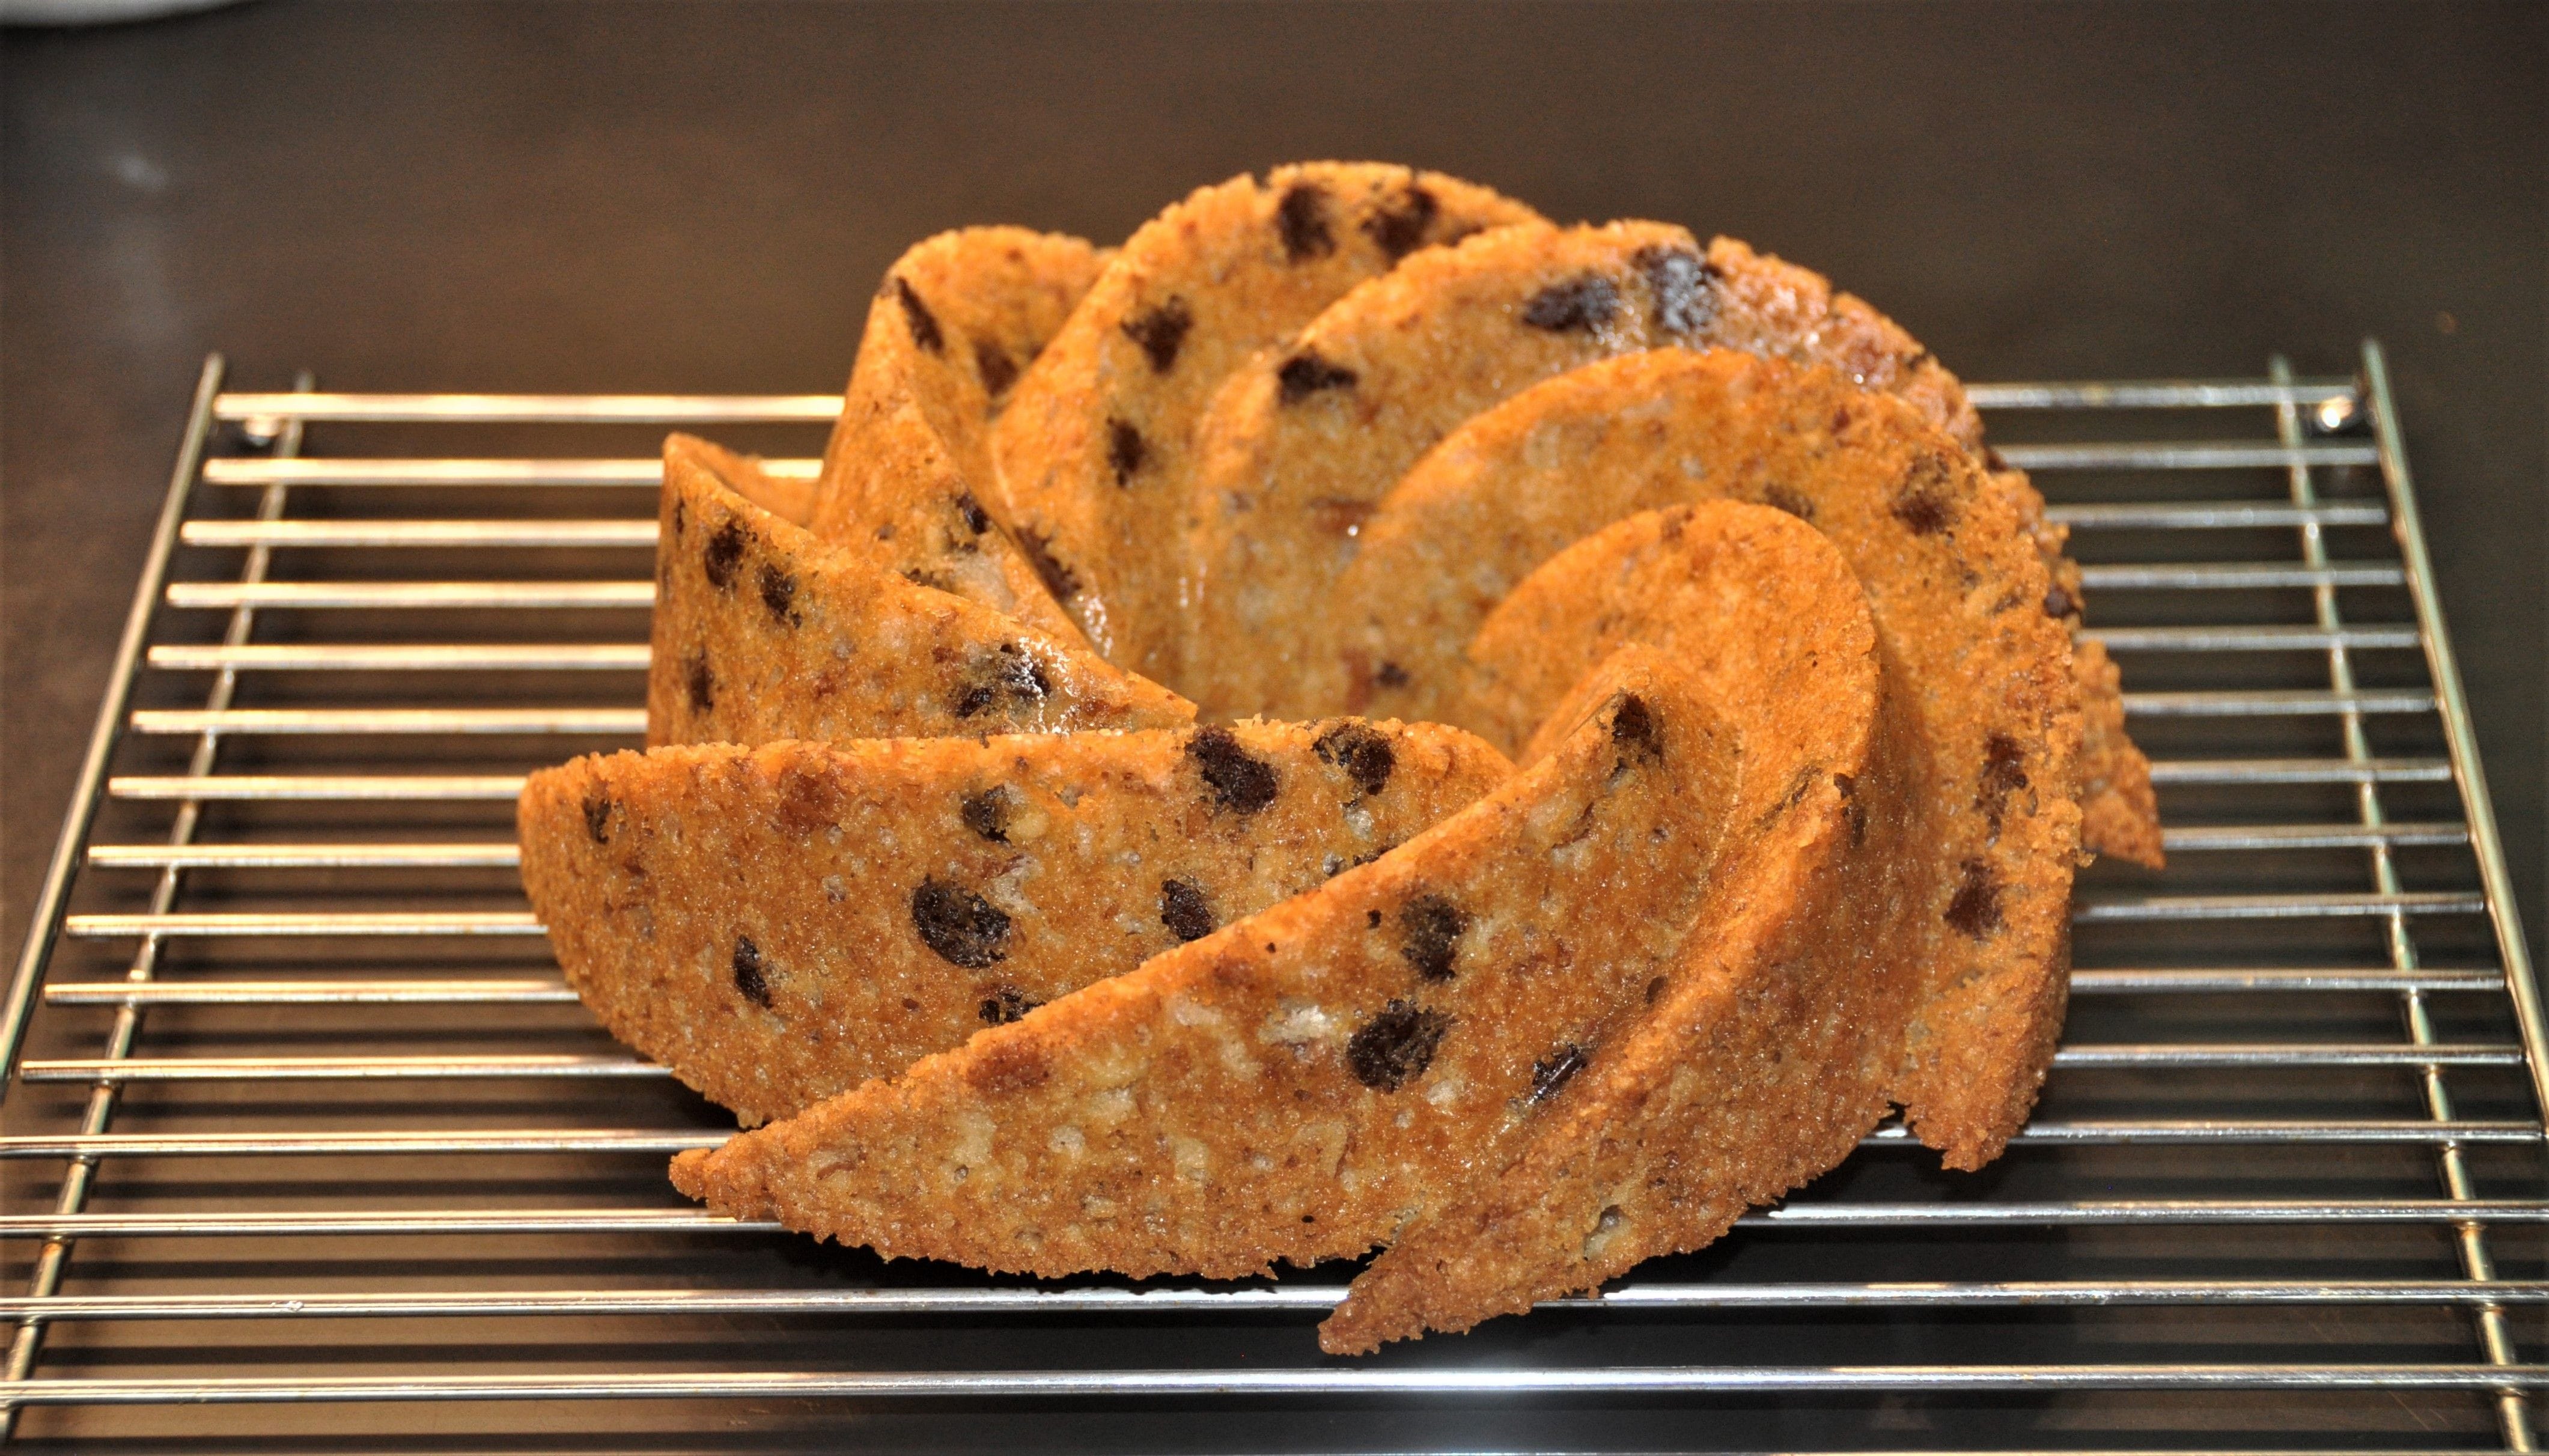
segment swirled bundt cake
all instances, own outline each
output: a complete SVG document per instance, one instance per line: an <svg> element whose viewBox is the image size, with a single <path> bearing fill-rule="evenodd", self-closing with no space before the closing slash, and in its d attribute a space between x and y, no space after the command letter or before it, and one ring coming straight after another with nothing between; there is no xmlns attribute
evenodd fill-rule
<svg viewBox="0 0 2549 1456"><path fill-rule="evenodd" d="M897 259L875 299L841 418L811 488L687 437L667 441L647 753L589 758L534 776L520 803L524 880L571 984L612 1031L758 1128L674 1162L674 1182L714 1209L902 1255L1028 1273L1247 1274L1381 1249L1320 1333L1333 1352L1473 1324L1718 1237L1740 1213L1829 1170L1892 1111L1955 1169L1994 1159L2033 1106L2065 1008L2069 883L2085 851L2158 861L2148 767L2125 736L2114 663L2081 642L2079 576L2032 486L1995 457L1955 377L1885 317L1801 267L1655 222L1565 228L1470 183L1402 167L1315 162L1198 190L1114 249L1006 228L941 234Z"/></svg>

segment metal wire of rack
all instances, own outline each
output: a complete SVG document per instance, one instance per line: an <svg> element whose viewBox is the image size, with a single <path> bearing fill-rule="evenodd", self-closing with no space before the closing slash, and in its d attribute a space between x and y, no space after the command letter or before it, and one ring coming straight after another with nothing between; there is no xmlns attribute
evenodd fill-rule
<svg viewBox="0 0 2549 1456"><path fill-rule="evenodd" d="M2077 902L2073 1022L2037 1119L1985 1175L1942 1176L1889 1125L1847 1166L1702 1254L1652 1263L1604 1295L1353 1363L1318 1359L1306 1328L1340 1291L1331 1270L1274 1285L1032 1283L881 1262L691 1210L660 1179L663 1154L720 1140L716 1112L603 1038L563 987L512 880L511 802L528 768L638 738L655 460L589 453L639 426L808 432L837 398L231 393L208 360L78 787L0 1019L9 1359L0 1377L0 1434L50 1450L257 1437L452 1450L509 1439L861 1444L2064 1446L2533 1450L2549 1292L2549 1043L2435 588L2382 353L2367 343L2359 379L2244 381L1975 386L2006 456L2043 482L2085 564L2095 631L2124 662L2170 825L2165 876L2101 867ZM410 452L304 458L311 425L407 447ZM500 453L544 429L588 453Z"/></svg>

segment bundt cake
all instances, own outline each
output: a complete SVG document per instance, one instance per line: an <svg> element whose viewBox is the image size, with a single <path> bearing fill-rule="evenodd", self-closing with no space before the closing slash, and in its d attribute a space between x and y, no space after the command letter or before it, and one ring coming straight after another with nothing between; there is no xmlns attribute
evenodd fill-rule
<svg viewBox="0 0 2549 1456"><path fill-rule="evenodd" d="M1406 167L1314 162L1198 190L1113 250L1007 228L942 234L898 258L876 296L840 419L811 489L689 437L667 440L646 753L588 758L534 776L519 805L524 882L571 985L610 1028L754 1129L674 1162L675 1184L713 1208L880 1250L1014 1272L1243 1275L1381 1249L1320 1332L1334 1352L1473 1324L1718 1237L1740 1213L1829 1170L1893 1110L1955 1169L1994 1159L2034 1104L2065 1009L2069 883L2087 851L2158 861L2148 767L2125 736L2115 665L2074 631L2080 579L2031 485L1994 456L1956 379L1889 320L1801 267L1657 223L1561 228L1480 187Z"/></svg>

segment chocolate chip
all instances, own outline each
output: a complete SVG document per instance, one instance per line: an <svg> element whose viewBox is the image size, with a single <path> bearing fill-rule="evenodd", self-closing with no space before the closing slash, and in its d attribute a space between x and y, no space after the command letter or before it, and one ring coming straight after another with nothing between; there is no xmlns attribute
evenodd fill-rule
<svg viewBox="0 0 2549 1456"><path fill-rule="evenodd" d="M1407 903L1398 914L1402 936L1400 952L1423 980L1448 981L1454 977L1458 943L1470 924L1467 916L1449 901L1437 895L1423 895Z"/></svg>
<svg viewBox="0 0 2549 1456"><path fill-rule="evenodd" d="M1003 671L1003 684L1014 694L1040 701L1050 696L1053 687L1041 663L1023 653L1013 644L1004 643L1000 650L1009 659Z"/></svg>
<svg viewBox="0 0 2549 1456"><path fill-rule="evenodd" d="M934 354L944 354L944 339L937 321L915 290L898 274L891 281L904 313L911 337L916 345Z"/></svg>
<svg viewBox="0 0 2549 1456"><path fill-rule="evenodd" d="M1221 807L1245 814L1254 813L1272 804L1279 789L1274 766L1249 755L1227 728L1213 727L1198 731L1187 742L1184 753L1196 762L1202 777Z"/></svg>
<svg viewBox="0 0 2549 1456"><path fill-rule="evenodd" d="M1325 390L1354 387L1359 377L1357 372L1305 351L1287 358L1277 369L1279 402L1285 405L1296 404L1314 393Z"/></svg>
<svg viewBox="0 0 2549 1456"><path fill-rule="evenodd" d="M2079 612L2079 606L2060 584L2056 584L2049 587L2042 601L2042 610L2047 617L2057 621L2067 620Z"/></svg>
<svg viewBox="0 0 2549 1456"><path fill-rule="evenodd" d="M960 801L960 821L976 834L989 842L1007 844L1007 825L1016 801L1014 793L1005 786L995 786L978 793L967 796Z"/></svg>
<svg viewBox="0 0 2549 1456"><path fill-rule="evenodd" d="M911 896L911 918L921 938L939 957L968 970L985 968L1005 958L1005 941L1011 929L1010 918L978 894L930 877Z"/></svg>
<svg viewBox="0 0 2549 1456"><path fill-rule="evenodd" d="M1433 194L1411 180L1396 206L1386 206L1376 211L1364 222L1363 229L1393 263L1424 244L1425 235L1439 214L1439 203Z"/></svg>
<svg viewBox="0 0 2549 1456"><path fill-rule="evenodd" d="M1963 860L1961 881L1942 917L1949 925L1978 940L1984 939L2001 928L2003 922L1999 889L1991 878L1987 865L1979 858Z"/></svg>
<svg viewBox="0 0 2549 1456"><path fill-rule="evenodd" d="M1931 534L1948 529L1954 522L1954 502L1950 492L1953 480L1951 468L1936 456L1922 456L1908 471L1891 506L1891 513L1916 536Z"/></svg>
<svg viewBox="0 0 2549 1456"><path fill-rule="evenodd" d="M1148 456L1148 445L1134 425L1120 418L1110 418L1107 423L1108 442L1108 460L1114 471L1116 483L1120 486L1126 485L1132 475L1141 469Z"/></svg>
<svg viewBox="0 0 2549 1456"><path fill-rule="evenodd" d="M676 498L673 504L672 517L673 534L676 540L680 539L686 532L687 520L686 502Z"/></svg>
<svg viewBox="0 0 2549 1456"><path fill-rule="evenodd" d="M1590 332L1610 324L1620 304L1618 290L1612 281L1597 274L1588 274L1542 289L1525 307L1520 319L1526 326L1551 332Z"/></svg>
<svg viewBox="0 0 2549 1456"><path fill-rule="evenodd" d="M1538 1104L1556 1095L1579 1072L1589 1063L1589 1056L1583 1048L1573 1043L1564 1043L1556 1048L1550 1056L1534 1063L1532 1087L1527 1099L1528 1104Z"/></svg>
<svg viewBox="0 0 2549 1456"><path fill-rule="evenodd" d="M758 571L759 596L772 617L779 625L793 627L801 624L802 618L794 604L797 587L796 577L765 562Z"/></svg>
<svg viewBox="0 0 2549 1456"><path fill-rule="evenodd" d="M1000 982L985 994L977 1012L987 1025L996 1026L1016 1021L1043 1004L1012 985Z"/></svg>
<svg viewBox="0 0 2549 1456"><path fill-rule="evenodd" d="M996 652L978 658L957 690L952 709L958 718L969 718L1004 702L1023 707L1044 701L1052 693L1052 684L1041 663L1023 652L1014 642L1002 643Z"/></svg>
<svg viewBox="0 0 2549 1456"><path fill-rule="evenodd" d="M1343 768L1364 796L1376 795L1383 790L1394 768L1394 750L1387 735L1360 721L1349 721L1327 731L1314 741L1314 750L1324 762Z"/></svg>
<svg viewBox="0 0 2549 1456"><path fill-rule="evenodd" d="M1347 1063L1357 1080L1377 1091L1394 1092L1427 1069L1452 1021L1446 1015L1394 999L1348 1040Z"/></svg>
<svg viewBox="0 0 2549 1456"><path fill-rule="evenodd" d="M1664 750L1653 712L1641 696L1623 693L1617 703L1610 729L1613 741L1625 750L1623 764L1633 759L1643 762L1659 761Z"/></svg>
<svg viewBox="0 0 2549 1456"><path fill-rule="evenodd" d="M747 541L747 534L739 522L729 519L721 524L707 542L703 552L704 570L710 584L722 591L730 591Z"/></svg>
<svg viewBox="0 0 2549 1456"><path fill-rule="evenodd" d="M963 522L970 533L979 536L991 529L991 521L988 513L970 492L960 492L954 499L954 503Z"/></svg>
<svg viewBox="0 0 2549 1456"><path fill-rule="evenodd" d="M1335 245L1327 215L1328 195L1322 186L1307 182L1295 184L1284 192L1276 207L1276 224L1288 263L1333 253Z"/></svg>
<svg viewBox="0 0 2549 1456"><path fill-rule="evenodd" d="M1193 941L1211 933L1216 927L1215 918L1208 899L1201 887L1189 881L1172 879L1161 882L1161 915L1163 922L1180 943Z"/></svg>
<svg viewBox="0 0 2549 1456"><path fill-rule="evenodd" d="M1631 259L1648 281L1654 300L1653 322L1666 332L1684 336L1700 332L1713 322L1718 306L1717 284L1723 273L1688 249L1652 245L1638 250Z"/></svg>
<svg viewBox="0 0 2549 1456"><path fill-rule="evenodd" d="M606 844L610 841L609 819L616 806L608 796L595 796L582 801L583 817L590 836L595 844Z"/></svg>
<svg viewBox="0 0 2549 1456"><path fill-rule="evenodd" d="M1042 583L1058 603L1068 603L1079 593L1080 582L1076 574L1051 552L1051 535L1032 528L1020 527L1015 534L1018 544Z"/></svg>
<svg viewBox="0 0 2549 1456"><path fill-rule="evenodd" d="M685 680L690 706L694 712L704 714L711 710L714 704L714 678L704 648L692 653L685 665Z"/></svg>
<svg viewBox="0 0 2549 1456"><path fill-rule="evenodd" d="M1173 368L1184 339L1192 327L1193 317L1188 305L1181 297L1173 296L1160 305L1130 318L1121 326L1124 334L1139 345L1157 374L1165 374Z"/></svg>
<svg viewBox="0 0 2549 1456"><path fill-rule="evenodd" d="M762 953L754 941L747 936L737 935L734 945L731 962L733 982L739 993L749 1001L765 1009L772 1007L772 998L765 975Z"/></svg>
<svg viewBox="0 0 2549 1456"><path fill-rule="evenodd" d="M1841 801L1844 821L1848 829L1853 848L1863 847L1865 841L1868 820L1866 809L1857 799L1854 779L1850 775L1838 773L1832 776L1835 788Z"/></svg>
<svg viewBox="0 0 2549 1456"><path fill-rule="evenodd" d="M1996 818L1998 802L2012 792L2029 786L2030 780L2024 768L2025 751L2021 744L2007 733L1993 732L1987 737L1984 760L1978 774L1977 807L1993 809Z"/></svg>
<svg viewBox="0 0 2549 1456"><path fill-rule="evenodd" d="M1019 371L1018 366L1002 348L989 340L977 340L974 345L978 374L990 396L997 400L1014 382Z"/></svg>
<svg viewBox="0 0 2549 1456"><path fill-rule="evenodd" d="M1763 503L1810 524L1815 518L1815 508L1812 500L1790 487L1779 484L1772 484L1763 490Z"/></svg>
<svg viewBox="0 0 2549 1456"><path fill-rule="evenodd" d="M1377 686L1395 689L1407 687L1412 681L1411 675L1401 665L1391 661L1383 661L1376 667L1372 679Z"/></svg>

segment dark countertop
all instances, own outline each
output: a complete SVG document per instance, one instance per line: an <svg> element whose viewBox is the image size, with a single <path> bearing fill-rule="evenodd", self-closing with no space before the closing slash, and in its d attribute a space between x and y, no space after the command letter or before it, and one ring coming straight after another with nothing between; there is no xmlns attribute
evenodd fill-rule
<svg viewBox="0 0 2549 1456"><path fill-rule="evenodd" d="M2349 373L2364 336L2387 343L2443 588L2535 950L2543 912L2544 408L2549 408L2549 11L2526 4L2058 4L1505 7L446 3L262 0L203 16L88 32L0 32L0 944L14 957L94 712L201 358L224 350L236 388L285 388L297 368L345 390L815 392L839 387L876 278L908 242L963 223L1013 222L1113 240L1191 187L1284 160L1335 155L1403 159L1474 177L1564 219L1652 216L1734 236L1823 270L1897 318L1966 379L2256 375L2279 349L2305 374Z"/></svg>

